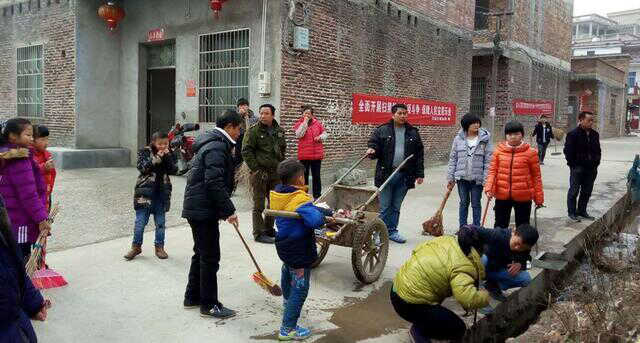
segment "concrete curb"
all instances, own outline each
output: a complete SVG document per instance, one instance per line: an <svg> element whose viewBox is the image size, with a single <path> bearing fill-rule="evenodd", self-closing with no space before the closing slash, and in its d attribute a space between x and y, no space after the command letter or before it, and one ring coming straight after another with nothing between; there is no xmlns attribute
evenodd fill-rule
<svg viewBox="0 0 640 343"><path fill-rule="evenodd" d="M579 258L584 255L585 241L599 236L621 222L634 204L627 192L601 217L596 220L582 231L576 233L570 241L564 245L563 251L558 252L569 264L561 271L542 270L533 268L531 272L533 278L530 285L510 294L507 301L498 305L492 315L480 319L467 333L464 338L464 342L504 342L507 338L515 337L525 331L531 324L537 320L540 313L547 307L550 289L574 270Z"/></svg>

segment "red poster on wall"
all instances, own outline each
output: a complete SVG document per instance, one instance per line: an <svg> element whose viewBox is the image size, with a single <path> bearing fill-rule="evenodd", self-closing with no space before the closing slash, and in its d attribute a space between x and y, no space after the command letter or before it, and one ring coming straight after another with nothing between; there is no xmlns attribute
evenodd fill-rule
<svg viewBox="0 0 640 343"><path fill-rule="evenodd" d="M147 36L147 42L152 42L161 41L165 40L165 29L163 28L159 28L148 31Z"/></svg>
<svg viewBox="0 0 640 343"><path fill-rule="evenodd" d="M404 98L381 96L365 94L353 94L353 100L352 123L357 124L381 124L385 123L391 119L391 109L393 105L400 103L406 104L408 108L408 119L411 124L416 125L428 125L451 126L455 125L457 108L456 104L453 103L413 98Z"/></svg>
<svg viewBox="0 0 640 343"><path fill-rule="evenodd" d="M196 84L195 80L187 80L186 83L186 96L189 97L195 97L196 95Z"/></svg>
<svg viewBox="0 0 640 343"><path fill-rule="evenodd" d="M554 101L550 100L534 100L518 99L514 99L512 103L512 110L514 114L519 115L541 115L552 116L554 113Z"/></svg>

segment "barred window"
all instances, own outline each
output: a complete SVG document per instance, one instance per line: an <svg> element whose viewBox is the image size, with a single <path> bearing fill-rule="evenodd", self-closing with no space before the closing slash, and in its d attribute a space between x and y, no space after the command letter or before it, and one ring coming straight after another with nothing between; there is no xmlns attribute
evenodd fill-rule
<svg viewBox="0 0 640 343"><path fill-rule="evenodd" d="M36 45L34 46L23 47L17 49L17 84L16 88L17 94L17 115L25 117L43 117L43 45Z"/></svg>
<svg viewBox="0 0 640 343"><path fill-rule="evenodd" d="M486 78L482 77L475 77L472 78L470 106L470 113L483 117L485 114L485 106L486 84Z"/></svg>
<svg viewBox="0 0 640 343"><path fill-rule="evenodd" d="M215 122L217 116L222 114L226 109L235 108L238 98L249 98L249 28L205 35L200 36L199 49L199 117L201 122Z"/></svg>

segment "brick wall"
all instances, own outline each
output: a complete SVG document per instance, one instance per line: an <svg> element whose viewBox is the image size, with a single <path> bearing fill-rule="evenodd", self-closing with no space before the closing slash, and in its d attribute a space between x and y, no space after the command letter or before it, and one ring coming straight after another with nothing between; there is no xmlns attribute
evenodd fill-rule
<svg viewBox="0 0 640 343"><path fill-rule="evenodd" d="M519 43L565 61L569 62L571 58L571 45L572 1L562 0L530 0L526 1L514 1L513 15L502 20L501 32L502 40L512 40ZM488 17L488 33L479 35L474 38L475 43L484 43L492 41L493 34L496 30L496 17ZM499 12L505 10L507 0L492 0L488 3L490 11Z"/></svg>
<svg viewBox="0 0 640 343"><path fill-rule="evenodd" d="M75 6L72 0L32 0L12 6L0 8L0 117L6 119L16 116L16 48L25 46L42 44L44 53L44 87L43 92L44 118L32 118L34 123L47 125L51 132L51 145L73 147L75 143L74 135L75 125Z"/></svg>
<svg viewBox="0 0 640 343"><path fill-rule="evenodd" d="M395 0L394 2L420 13L441 21L449 23L455 26L461 27L469 30L473 30L474 24L475 0Z"/></svg>
<svg viewBox="0 0 640 343"><path fill-rule="evenodd" d="M567 94L569 78L568 74L537 63L530 65L502 57L499 62L497 83L498 85L494 137L502 140L504 124L508 121L515 119L523 123L525 130L529 135L537 122L537 116L512 116L512 100L517 99L542 99L554 101L556 112L554 117L549 120L553 126L565 129L568 125L567 100ZM487 112L492 103L493 89L493 80L491 76L492 56L478 56L473 58L473 77L485 77L487 81L486 100ZM483 126L492 127L492 119L487 117Z"/></svg>
<svg viewBox="0 0 640 343"><path fill-rule="evenodd" d="M294 123L300 116L299 110L301 105L308 104L315 107L318 116L325 126L330 136L325 145L326 149L325 166L332 168L344 164L365 151L367 140L375 125L351 125L352 93L360 93L423 98L454 102L458 105L458 115L468 112L471 75L471 42L469 38L460 37L419 18L417 25L407 25L406 13L399 20L397 14L387 15L386 5L380 2L378 6L357 4L350 1L317 0L309 3L312 8L312 15L309 21L311 50L297 57L282 51L281 123L287 131L289 154L296 155L297 143L291 129ZM426 163L433 163L447 158L452 139L459 128L451 127L420 126L420 131L426 146ZM283 6L287 7L288 1L283 1Z"/></svg>

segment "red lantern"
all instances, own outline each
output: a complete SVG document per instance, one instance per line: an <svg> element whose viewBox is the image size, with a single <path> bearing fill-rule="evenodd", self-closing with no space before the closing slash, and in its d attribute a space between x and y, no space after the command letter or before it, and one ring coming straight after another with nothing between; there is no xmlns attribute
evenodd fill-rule
<svg viewBox="0 0 640 343"><path fill-rule="evenodd" d="M210 0L210 7L213 12L215 18L218 18L219 16L220 11L221 13L223 3L227 1L228 0Z"/></svg>
<svg viewBox="0 0 640 343"><path fill-rule="evenodd" d="M113 1L108 1L107 3L102 5L98 10L98 14L102 19L106 21L108 29L111 31L115 30L118 24L125 16L125 11L120 6L115 5Z"/></svg>

